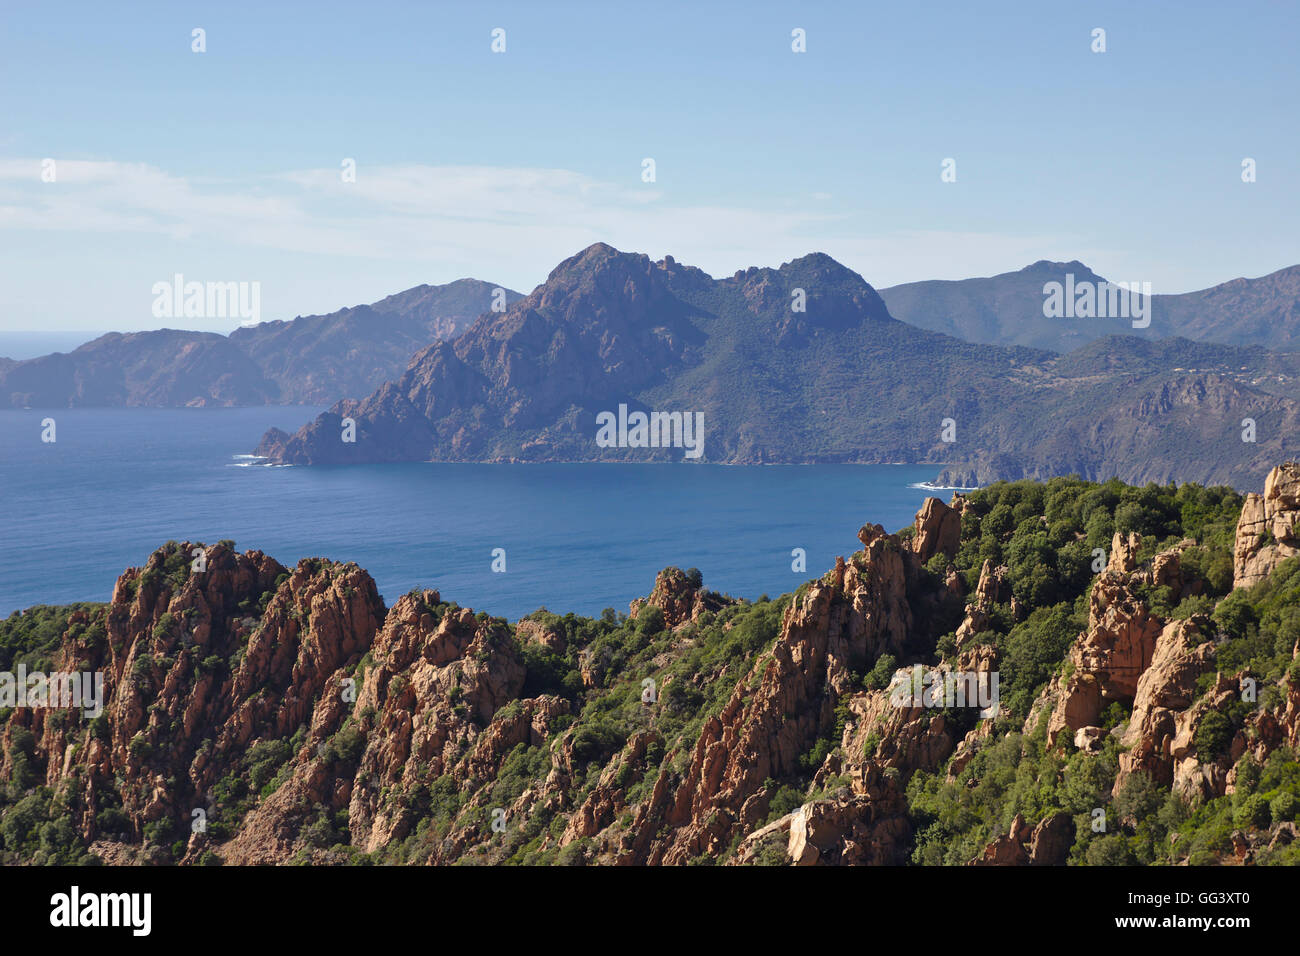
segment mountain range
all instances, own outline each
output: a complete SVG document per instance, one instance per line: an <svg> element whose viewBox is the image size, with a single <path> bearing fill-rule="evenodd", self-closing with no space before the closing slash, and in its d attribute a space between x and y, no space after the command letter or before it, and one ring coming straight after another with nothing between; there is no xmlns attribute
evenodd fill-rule
<svg viewBox="0 0 1300 956"><path fill-rule="evenodd" d="M368 305L237 329L230 335L172 330L105 335L74 350L19 362L0 358L0 404L24 407L334 404L329 412L293 433L270 429L256 450L274 462L701 460L728 463L934 463L938 485L971 486L997 479L1072 473L1095 479L1190 480L1252 486L1286 449L1300 409L1300 266L1183 295L1153 295L1148 327L1123 319L1046 318L1044 288L1056 281L1071 287L1106 281L1080 262L1038 262L1017 272L962 281L912 283L876 292L862 276L818 252L774 268L749 268L721 280L667 257L658 262L599 243L564 261L527 298L474 279L414 288ZM704 421L702 446L639 441L635 421L657 413ZM600 436L597 424L621 412L621 432ZM356 422L345 442L344 418Z"/></svg>
<svg viewBox="0 0 1300 956"><path fill-rule="evenodd" d="M1044 286L1051 282L1100 283L1107 282L1078 260L1064 263L1042 260L1015 272L956 281L928 280L882 289L880 293L892 315L904 322L974 342L1004 345L1020 345L1066 352L1095 339L1117 334L1149 338L1178 337L1202 341L1292 349L1300 342L1300 264L1254 279L1239 278L1202 290L1180 294L1152 294L1150 325L1134 329L1130 318L1049 318L1044 315ZM1133 284L1141 277L1115 277Z"/></svg>
<svg viewBox="0 0 1300 956"><path fill-rule="evenodd" d="M502 313L483 315L457 339L430 345L415 356L404 374L360 400L345 400L292 435L272 428L256 451L275 462L301 464L398 461L629 461L682 459L681 447L605 447L597 441L597 416L618 411L702 414L706 433L701 460L724 463L905 462L947 465L938 481L961 487L1000 479L1075 473L1092 479L1183 480L1257 485L1300 422L1300 354L1258 348L1110 335L1066 355L1021 346L976 344L899 321L865 279L824 254L811 254L776 268L752 268L718 280L668 257L657 262L598 243L561 263L541 286ZM1242 440L1245 419L1255 421L1253 440Z"/></svg>
<svg viewBox="0 0 1300 956"><path fill-rule="evenodd" d="M385 381L401 374L412 354L432 341L456 336L481 313L490 310L495 285L473 279L464 279L440 286L421 285L370 304L343 309L327 315L304 316L237 329L231 335L167 329L133 333L108 333L68 353L56 353L22 361L0 359L0 406L36 407L324 404L348 395L363 396ZM516 301L520 294L506 289L505 303Z"/></svg>

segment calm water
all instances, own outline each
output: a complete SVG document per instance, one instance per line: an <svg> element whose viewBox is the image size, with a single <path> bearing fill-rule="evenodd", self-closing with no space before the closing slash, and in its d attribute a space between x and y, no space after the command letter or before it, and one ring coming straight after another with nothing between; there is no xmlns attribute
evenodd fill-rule
<svg viewBox="0 0 1300 956"><path fill-rule="evenodd" d="M677 464L397 465L331 467L271 467L244 459L269 425L293 429L321 411L315 408L0 411L0 615L35 604L108 599L117 576L167 540L235 540L240 549L260 548L287 566L308 555L355 561L371 573L389 604L414 586L438 588L447 600L512 619L541 607L596 615L607 605L625 611L631 599L649 593L656 572L667 565L700 568L709 587L743 597L787 592L860 546L855 532L868 519L894 531L910 522L927 492L909 485L934 477L940 466L830 466L740 467ZM807 549L807 573L792 573L790 552L795 546ZM42 444L40 420L48 415L57 422L57 442ZM506 548L507 571L492 573L492 549Z"/></svg>

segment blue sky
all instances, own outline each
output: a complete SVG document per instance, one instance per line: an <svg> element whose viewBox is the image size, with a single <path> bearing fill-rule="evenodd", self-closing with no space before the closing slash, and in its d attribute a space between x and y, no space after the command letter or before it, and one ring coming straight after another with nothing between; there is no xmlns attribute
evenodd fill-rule
<svg viewBox="0 0 1300 956"><path fill-rule="evenodd" d="M233 328L233 320L156 320L151 286L180 272L189 280L260 282L263 320L333 310L416 285L471 275L529 292L559 260L596 240L697 265L716 276L825 250L880 287L925 278L959 278L1017 269L1039 258L1079 259L1112 280L1150 281L1155 292L1185 291L1300 263L1297 3L906 3L174 3L3 5L0 32L0 330ZM807 31L807 53L791 53L791 29ZM1257 160L1258 182L1241 182L1242 158ZM356 159L357 182L341 183L340 162ZM205 29L207 52L191 53L192 28ZM506 53L490 52L494 27L506 29ZM953 157L958 181L941 183L940 163ZM1106 53L1091 52L1093 28L1106 29ZM656 182L641 182L643 158L656 160ZM42 159L55 159L56 182L41 182Z"/></svg>

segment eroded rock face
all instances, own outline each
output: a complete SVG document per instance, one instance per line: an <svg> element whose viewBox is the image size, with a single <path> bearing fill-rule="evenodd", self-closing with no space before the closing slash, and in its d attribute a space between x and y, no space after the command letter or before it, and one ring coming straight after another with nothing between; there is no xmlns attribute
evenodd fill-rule
<svg viewBox="0 0 1300 956"><path fill-rule="evenodd" d="M643 773L649 769L647 754L651 745L663 742L655 731L641 731L633 735L619 754L603 771L596 786L572 815L559 842L562 847L582 838L594 837L611 824L627 808L625 788L617 782L631 771Z"/></svg>
<svg viewBox="0 0 1300 956"><path fill-rule="evenodd" d="M539 705L522 708L511 722L493 723L496 712L519 696L526 670L507 637L504 622L478 620L470 609L437 608L408 594L392 609L372 652L375 663L357 697L358 729L367 734L368 743L354 778L368 785L354 789L349 808L349 825L354 842L371 849L404 835L411 824L411 809L401 800L381 802L380 791L402 784L406 792L417 779L430 780L456 766L461 777L490 774L514 745L534 739L532 725ZM553 716L557 708L543 708L544 717Z"/></svg>
<svg viewBox="0 0 1300 956"><path fill-rule="evenodd" d="M791 816L787 852L793 865L893 865L901 862L899 854L911 831L904 814L905 804L896 786L886 785L887 792L859 795L833 800L814 801L799 808Z"/></svg>
<svg viewBox="0 0 1300 956"><path fill-rule="evenodd" d="M538 620L524 618L517 622L516 633L524 643L536 643L557 654L563 655L567 647L567 641L563 627L551 627Z"/></svg>
<svg viewBox="0 0 1300 956"><path fill-rule="evenodd" d="M316 706L307 740L293 760L288 781L249 815L236 838L221 849L228 862L251 863L282 861L303 847L294 837L313 807L347 812L352 845L369 853L409 834L424 812L421 796L438 777L449 779L474 807L488 798L483 785L495 778L503 761L519 745L542 747L552 738L555 720L569 712L568 701L549 695L519 700L526 672L502 622L443 604L435 591L406 594L390 611L370 651L371 663L352 705L340 694L324 694ZM488 826L488 807L483 805L482 826L466 825L449 833L435 862L453 859ZM523 813L552 794L526 793L506 813ZM355 730L347 736L348 720Z"/></svg>
<svg viewBox="0 0 1300 956"><path fill-rule="evenodd" d="M1174 742L1179 733L1178 720L1195 698L1197 678L1213 664L1214 644L1205 642L1198 626L1190 621L1175 621L1166 626L1159 635L1151 663L1139 680L1131 717L1123 739L1127 751L1119 755L1119 769L1113 793L1120 793L1132 772L1143 771L1165 786L1172 784L1175 754Z"/></svg>
<svg viewBox="0 0 1300 956"><path fill-rule="evenodd" d="M985 849L982 855L968 864L975 866L1004 865L1025 865L1028 861L1028 854L1024 846L1032 838L1032 829L1021 814L1016 814L1009 828L1008 833L992 841Z"/></svg>
<svg viewBox="0 0 1300 956"><path fill-rule="evenodd" d="M73 758L70 744L85 728L48 719L53 711L17 711L5 733L23 725L37 734L43 754L68 754L67 760L47 759L46 781L51 787L72 786L79 794L70 809L75 824L87 839L95 839L101 791L120 792L121 809L137 839L151 822L190 821L192 809L210 806L212 787L259 741L288 737L311 718L314 706L337 671L355 665L370 645L385 611L370 576L356 566L306 559L291 572L259 551L237 554L223 543L202 549L205 571L190 570L195 546L187 543L155 552L144 567L121 575L105 616L106 640L89 645L65 645L59 669L101 671L105 678L104 733L92 732Z"/></svg>
<svg viewBox="0 0 1300 956"><path fill-rule="evenodd" d="M956 747L948 764L948 772L947 777L949 781L955 780L972 760L979 748L992 738L994 725L993 720L984 719L978 722L977 726L966 734Z"/></svg>
<svg viewBox="0 0 1300 956"><path fill-rule="evenodd" d="M767 781L796 772L800 758L834 721L835 699L850 692L853 669L885 652L906 655L913 627L906 583L917 570L916 557L884 533L866 535L867 546L815 584L787 609L778 640L719 713L704 724L680 775L665 758L645 799L629 804L625 782L653 771L647 752L663 743L653 731L635 734L610 761L580 805L566 804L572 775L584 771L569 733L556 738L550 728L568 705L557 698L517 699L526 674L496 622L439 604L436 592L407 595L391 609L370 650L371 661L354 706L354 725L367 743L352 763L320 750L340 736L350 713L327 694L312 713L311 730L286 782L251 814L237 839L221 849L232 863L282 860L303 848L292 836L303 823L296 806L321 804L347 812L352 844L367 852L407 836L417 820L419 785L449 777L473 809L488 799L489 783L509 752L520 744L551 747L553 768L544 788L521 795L505 812L522 815L543 804L570 814L557 845L589 841L603 857L623 863L680 863L725 849L736 833L756 829L768 811ZM898 711L886 715L911 742L905 763L901 754L829 768L851 781L837 798L810 802L799 826L782 831L801 833L797 859L825 863L902 862L910 832L900 781L888 767L938 766L954 744L941 716ZM700 613L700 595L679 572L662 574L650 599L673 625ZM446 835L433 862L453 860L484 837L489 806L482 804L482 824L464 823ZM520 629L521 640L551 644L557 639L540 626Z"/></svg>
<svg viewBox="0 0 1300 956"><path fill-rule="evenodd" d="M812 801L752 832L741 842L731 863L737 865L753 864L766 845L775 851L779 847L780 861L786 865L803 866L836 865L897 865L904 861L911 828L905 813L905 797L896 777L883 773L877 768L866 768L866 772L855 778L852 791L842 791L831 797Z"/></svg>
<svg viewBox="0 0 1300 956"><path fill-rule="evenodd" d="M1030 838L1029 861L1031 865L1065 865L1075 834L1075 824L1070 815L1063 811L1045 818L1035 828Z"/></svg>
<svg viewBox="0 0 1300 956"><path fill-rule="evenodd" d="M1107 565L1091 592L1089 627L1070 650L1066 675L1056 677L1048 686L1040 703L1050 701L1053 707L1048 727L1049 745L1055 745L1065 734L1074 738L1077 748L1100 751L1101 735L1095 732L1103 710L1113 701L1134 704L1126 744L1135 748L1129 755L1131 768L1160 769L1159 777L1168 783L1168 769L1157 752L1167 754L1170 713L1191 702L1175 703L1193 690L1195 681L1212 657L1212 647L1206 645L1192 654L1190 648L1204 643L1197 626L1184 622L1175 628L1153 614L1140 595L1144 588L1168 588L1170 600L1176 602L1185 596L1201 593L1205 582L1183 573L1181 553L1195 543L1189 539L1153 556L1148 567L1138 563L1141 535L1115 533ZM1026 730L1035 720L1032 712Z"/></svg>
<svg viewBox="0 0 1300 956"><path fill-rule="evenodd" d="M1135 532L1130 532L1127 536L1116 532L1113 536L1109 558L1105 570L1117 575L1126 575L1136 570L1138 566L1137 554L1141 545L1141 536Z"/></svg>
<svg viewBox="0 0 1300 956"><path fill-rule="evenodd" d="M982 566L973 601L966 605L964 618L955 633L956 645L960 650L978 634L988 629L990 622L989 614L995 604L1008 602L1012 599L1006 580L1008 569L1004 566L994 567L991 561L986 559Z"/></svg>
<svg viewBox="0 0 1300 956"><path fill-rule="evenodd" d="M1300 534L1296 531L1300 520L1300 463L1288 462L1273 469L1267 477L1263 495L1248 493L1236 531L1234 554L1234 587L1248 587L1267 577L1282 561L1300 552Z"/></svg>
<svg viewBox="0 0 1300 956"><path fill-rule="evenodd" d="M916 517L914 525L915 532L909 544L922 565L941 552L952 559L960 545L961 527L961 509L947 505L938 498L931 497L926 499ZM964 504L964 500L955 495L954 502Z"/></svg>
<svg viewBox="0 0 1300 956"><path fill-rule="evenodd" d="M1281 684L1282 698L1280 705L1271 710L1261 709L1255 711L1247 717L1245 726L1239 736L1243 751L1249 749L1256 762L1263 764L1272 752L1283 745L1295 749L1300 748L1300 680L1288 679ZM1291 655L1293 660L1300 658L1300 642ZM1237 752L1238 741L1234 740L1233 753Z"/></svg>
<svg viewBox="0 0 1300 956"><path fill-rule="evenodd" d="M652 798L635 812L632 828L664 834L633 848L633 862L682 863L702 854L717 853L727 846L737 828L759 822L766 811L765 779L790 775L798 765L798 759L833 722L836 699L850 690L853 663L873 660L884 652L905 656L911 638L912 618L905 584L917 558L877 526L865 526L859 534L865 548L835 568L788 607L774 648L756 662L754 673L740 683L720 714L706 722L679 781L666 768L661 774ZM854 791L861 795L866 784L858 782Z"/></svg>
<svg viewBox="0 0 1300 956"><path fill-rule="evenodd" d="M1071 736L1082 727L1099 724L1102 711L1112 700L1129 701L1136 695L1140 678L1151 662L1163 624L1129 588L1123 574L1107 569L1095 584L1091 595L1088 630L1070 647L1068 676L1054 678L1052 691L1056 701L1048 726L1048 745L1053 747L1065 732Z"/></svg>
<svg viewBox="0 0 1300 956"><path fill-rule="evenodd" d="M819 691L829 672L844 668L843 661L831 662L830 635L842 638L850 626L851 608L844 593L820 584L787 611L782 633L770 657L759 662L763 670L757 690L748 701L739 686L720 715L706 722L683 780L665 799L664 806L649 808L662 814L670 832L665 845L652 848L650 860L678 864L703 853L718 852L730 838L746 800L759 794L763 781L792 773L801 755L832 716L833 704Z"/></svg>
<svg viewBox="0 0 1300 956"><path fill-rule="evenodd" d="M858 532L863 547L792 597L769 649L706 674L677 672L658 689L663 696L678 680L730 696L691 736L673 737L651 702L628 697L619 735L606 741L574 717L569 699L540 691L530 672L535 644L570 656L569 666L594 668L584 630L543 613L516 625L446 603L436 591L411 591L387 611L366 574L354 566L307 560L291 571L256 551L238 555L222 544L205 550L206 572L186 573L188 545L163 550L119 579L98 640L79 636L91 617L77 611L61 652L62 669L104 669L108 693L104 722L92 733L38 711L15 712L0 738L0 772L12 772L14 733L31 730L40 779L71 799L77 825L108 861L167 862L166 845L140 836L159 821L184 820L261 748L293 741L268 787L259 778L232 832L190 835L182 861L193 862L211 848L229 863L342 862L346 852L420 852L418 863L475 862L508 841L489 828L495 813L517 823L545 811L530 839L543 850L607 864L679 864L737 849L729 861L815 865L903 863L913 848L905 794L912 774L944 771L973 785L970 761L1005 728L985 715L891 698L890 689L863 690L862 676L885 653L895 656L904 675L934 653L933 601L946 601L944 622L954 621L961 589L922 571L924 553L874 524ZM1163 622L1141 596L1157 586L1177 598L1201 587L1180 561L1187 542L1142 562L1140 537L1113 541L1109 565L1093 586L1087 627L1070 648L1068 665L1035 702L1025 733L1045 714L1051 744L1097 753L1115 743L1100 717L1112 701L1131 704L1114 792L1140 772L1196 801L1234 792L1236 761L1248 751L1262 763L1279 746L1300 744L1300 682L1284 680L1269 704L1250 712L1223 754L1197 754L1196 733L1211 710L1226 711L1241 696L1244 676L1219 674L1210 692L1197 699L1197 680L1216 666L1207 618ZM995 865L1064 863L1075 838L1068 813L1018 819L972 862ZM684 573L669 568L635 610L654 605L675 628L712 609ZM999 670L999 649L970 639L938 669L980 674ZM1004 570L985 563L967 609L966 622L1008 597ZM131 835L95 832L108 791L119 793ZM802 805L770 822L771 800L797 777ZM655 648L655 667L696 640L688 627ZM928 505L916 525L934 542L942 539ZM834 748L814 771L807 758Z"/></svg>
<svg viewBox="0 0 1300 956"><path fill-rule="evenodd" d="M629 606L630 616L635 619L644 607L651 606L659 608L664 613L665 627L673 629L687 622L697 620L704 612L715 612L735 602L692 581L685 572L675 567L665 569L657 575L654 588L647 598L633 600Z"/></svg>
<svg viewBox="0 0 1300 956"><path fill-rule="evenodd" d="M848 700L848 708L854 719L853 726L846 729L843 745L851 766L861 767L870 764L882 768L891 767L907 773L917 769L930 769L941 765L954 749L954 730L942 714L917 706L899 707L892 705L888 690L856 695Z"/></svg>
<svg viewBox="0 0 1300 956"><path fill-rule="evenodd" d="M1075 834L1074 822L1068 813L1060 811L1045 818L1032 828L1019 813L1015 816L1007 833L988 844L981 856L970 862L972 866L1041 865L1065 865Z"/></svg>

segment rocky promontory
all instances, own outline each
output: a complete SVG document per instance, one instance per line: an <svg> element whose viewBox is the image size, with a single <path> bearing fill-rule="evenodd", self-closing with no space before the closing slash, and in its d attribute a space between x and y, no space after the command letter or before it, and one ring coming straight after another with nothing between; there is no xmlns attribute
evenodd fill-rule
<svg viewBox="0 0 1300 956"><path fill-rule="evenodd" d="M483 314L462 336L419 351L405 371L362 397L350 396L285 438L279 427L266 434L256 452L281 463L316 464L409 461L698 461L724 463L931 463L944 468L937 484L968 488L999 480L1075 474L1094 480L1193 480L1255 487L1282 453L1284 438L1300 426L1300 355L1168 339L1152 342L1115 334L1066 355L1029 348L973 344L895 320L869 282L823 253L812 253L775 268L751 268L719 280L668 257L658 261L597 243L560 263L543 284L503 312ZM599 438L598 417L624 408L631 414L692 416L702 422L703 442L688 453L682 435L619 433L615 442ZM1258 424L1248 442L1240 437L1245 418Z"/></svg>

